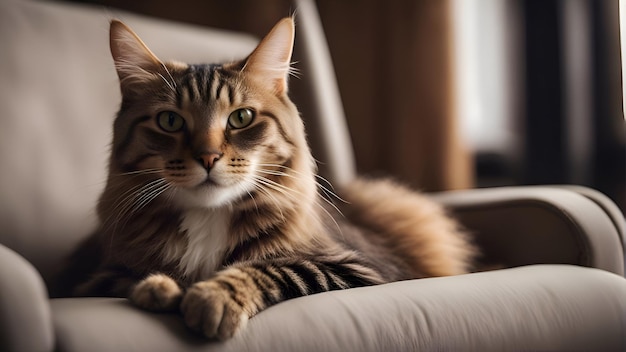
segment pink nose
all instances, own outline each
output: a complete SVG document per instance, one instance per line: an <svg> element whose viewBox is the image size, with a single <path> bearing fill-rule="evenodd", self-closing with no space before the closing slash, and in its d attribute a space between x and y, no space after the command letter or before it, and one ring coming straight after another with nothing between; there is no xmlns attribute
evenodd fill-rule
<svg viewBox="0 0 626 352"><path fill-rule="evenodd" d="M223 154L224 153L214 152L208 152L200 155L198 159L207 170L211 169L216 161L220 159Z"/></svg>

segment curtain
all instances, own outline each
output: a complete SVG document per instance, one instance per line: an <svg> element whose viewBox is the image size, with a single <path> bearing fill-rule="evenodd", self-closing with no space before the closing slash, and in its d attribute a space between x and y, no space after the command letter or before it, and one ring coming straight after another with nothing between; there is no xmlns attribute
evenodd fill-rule
<svg viewBox="0 0 626 352"><path fill-rule="evenodd" d="M626 125L622 109L622 91L619 35L618 0L541 1L537 0L524 0L522 8L524 13L525 87L524 142L525 146L523 171L518 183L527 184L578 184L596 189L612 198L626 214Z"/></svg>
<svg viewBox="0 0 626 352"><path fill-rule="evenodd" d="M362 172L391 174L424 190L433 191L471 187L473 180L471 156L460 141L453 103L452 40L450 1L444 0L396 1L381 1L369 0L356 3L347 1L319 1L318 5L333 57L348 121L356 151L357 165Z"/></svg>

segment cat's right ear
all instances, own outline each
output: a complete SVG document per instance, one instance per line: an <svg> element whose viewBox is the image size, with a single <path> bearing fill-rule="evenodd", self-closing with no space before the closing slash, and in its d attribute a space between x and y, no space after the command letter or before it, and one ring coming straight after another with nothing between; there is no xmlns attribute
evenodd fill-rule
<svg viewBox="0 0 626 352"><path fill-rule="evenodd" d="M295 32L295 26L293 18L284 18L276 24L270 32L264 38L246 60L242 71L249 72L258 77L268 90L281 94L287 92L288 86L288 78L291 66L290 65L294 42Z"/></svg>
<svg viewBox="0 0 626 352"><path fill-rule="evenodd" d="M138 83L145 82L154 78L154 77L164 65L150 50L138 36L126 25L120 21L116 20L112 20L110 24L110 49L120 81L123 90L134 83Z"/></svg>

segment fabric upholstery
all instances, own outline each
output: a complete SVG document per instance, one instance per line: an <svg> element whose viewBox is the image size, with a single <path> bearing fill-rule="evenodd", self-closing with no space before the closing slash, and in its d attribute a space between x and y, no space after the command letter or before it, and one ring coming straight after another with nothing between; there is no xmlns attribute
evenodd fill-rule
<svg viewBox="0 0 626 352"><path fill-rule="evenodd" d="M582 265L600 268L622 275L624 274L624 248L621 237L623 219L606 212L597 202L580 193L560 187L504 187L477 191L465 191L445 192L437 195L436 199L448 206L475 237L489 262L513 266L543 263L562 263Z"/></svg>
<svg viewBox="0 0 626 352"><path fill-rule="evenodd" d="M55 341L51 317L51 309L48 301L46 288L40 275L32 265L18 254L0 244L0 351L52 351Z"/></svg>
<svg viewBox="0 0 626 352"><path fill-rule="evenodd" d="M234 339L223 343L207 342L189 332L179 316L146 313L130 306L124 299L57 299L51 303L57 335L63 351L117 351L379 351L569 351L576 350L621 351L626 346L623 334L626 312L626 281L621 277L601 270L556 266L534 266L455 277L405 281L380 286L325 293L288 301L273 307L251 319L245 331Z"/></svg>
<svg viewBox="0 0 626 352"><path fill-rule="evenodd" d="M620 235L624 220L611 214L611 206L587 191L553 188L516 188L457 192L437 195L476 237L490 261L517 268L445 278L406 281L380 286L319 294L278 304L250 320L248 328L227 343L207 341L186 330L178 314L153 314L131 307L127 300L102 298L47 299L45 283L62 257L95 225L94 206L104 182L110 126L121 97L107 46L108 19L117 16L131 25L158 56L200 63L245 56L257 42L247 35L180 25L109 10L64 3L5 0L0 3L0 110L0 166L0 351L299 351L508 350L626 350L626 280L622 277L623 259ZM308 71L325 75L323 79L310 80L317 90L307 105L323 105L309 111L336 116L325 120L310 114L307 124L334 124L342 117L338 98L326 99L324 87L333 83L328 59L302 66L304 78ZM299 37L314 44L298 50L311 54L324 44L316 18L310 17L301 28L314 34ZM338 173L336 179L347 183L353 171L349 157L332 161L326 171ZM351 146L343 127L337 127L334 134L312 138L329 147L336 138L343 139L341 152L349 153ZM315 9L304 5L299 13L303 16ZM313 134L333 129L310 127Z"/></svg>
<svg viewBox="0 0 626 352"><path fill-rule="evenodd" d="M292 96L303 116L309 135L309 140L316 158L321 161L318 165L320 174L326 178L335 185L342 185L355 177L356 171L354 152L348 130L336 80L321 21L317 12L313 1L305 0L296 1L299 11L308 15L298 17L295 56L305 58L298 66L302 71L302 80L292 80Z"/></svg>

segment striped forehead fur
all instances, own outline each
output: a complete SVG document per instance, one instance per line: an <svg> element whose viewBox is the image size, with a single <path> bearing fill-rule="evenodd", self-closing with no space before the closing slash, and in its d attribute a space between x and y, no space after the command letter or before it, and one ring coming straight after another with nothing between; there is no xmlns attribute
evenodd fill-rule
<svg viewBox="0 0 626 352"><path fill-rule="evenodd" d="M200 101L206 103L223 99L231 105L241 104L243 100L239 86L238 81L233 79L234 73L227 70L221 65L212 64L210 65L190 65L185 73L182 77L181 88L183 91L178 90L179 100L181 98L187 102L194 101Z"/></svg>

